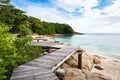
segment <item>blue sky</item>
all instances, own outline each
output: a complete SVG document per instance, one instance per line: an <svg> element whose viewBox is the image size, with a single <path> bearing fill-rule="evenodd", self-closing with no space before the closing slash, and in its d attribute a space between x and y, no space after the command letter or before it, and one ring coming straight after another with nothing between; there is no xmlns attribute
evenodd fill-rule
<svg viewBox="0 0 120 80"><path fill-rule="evenodd" d="M120 33L120 0L11 0L11 3L18 8L19 8L25 11L27 15L36 17L42 20L43 21L53 22L66 23L70 25L76 31L86 33Z"/></svg>

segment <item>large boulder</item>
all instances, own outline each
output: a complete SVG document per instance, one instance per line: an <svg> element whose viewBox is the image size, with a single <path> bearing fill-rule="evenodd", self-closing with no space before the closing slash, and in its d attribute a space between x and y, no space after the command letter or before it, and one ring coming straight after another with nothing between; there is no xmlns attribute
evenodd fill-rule
<svg viewBox="0 0 120 80"><path fill-rule="evenodd" d="M83 51L82 58L82 66L83 72L85 70L89 70L89 72L92 68L94 64L94 56L85 52L86 51ZM73 54L75 55L72 55L69 59L65 61L65 65L67 64L68 65L71 67L76 68L78 67L78 54ZM98 61L96 59L95 57L95 61ZM65 66L63 67L65 68Z"/></svg>
<svg viewBox="0 0 120 80"><path fill-rule="evenodd" d="M65 80L85 80L85 76L80 69L70 68L66 69L65 70L66 74L65 75Z"/></svg>
<svg viewBox="0 0 120 80"><path fill-rule="evenodd" d="M84 51L82 55L82 67L83 71L86 70L90 71L92 68L94 64L93 59L93 55L91 55L87 53Z"/></svg>
<svg viewBox="0 0 120 80"><path fill-rule="evenodd" d="M86 71L85 74L85 76L86 80L112 80L112 79L106 76L99 73L94 73Z"/></svg>
<svg viewBox="0 0 120 80"><path fill-rule="evenodd" d="M73 55L65 61L65 63L72 67L76 68L78 65L78 59L77 61L78 57L75 53L74 55Z"/></svg>
<svg viewBox="0 0 120 80"><path fill-rule="evenodd" d="M71 68L71 66L65 63L64 63L59 67L64 69L68 68Z"/></svg>

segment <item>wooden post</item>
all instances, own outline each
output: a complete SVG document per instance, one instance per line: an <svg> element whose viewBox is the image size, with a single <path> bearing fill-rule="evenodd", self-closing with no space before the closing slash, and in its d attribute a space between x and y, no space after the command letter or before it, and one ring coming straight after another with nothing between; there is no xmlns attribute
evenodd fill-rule
<svg viewBox="0 0 120 80"><path fill-rule="evenodd" d="M77 51L78 55L78 68L81 69L82 69L82 51L80 50Z"/></svg>
<svg viewBox="0 0 120 80"><path fill-rule="evenodd" d="M37 42L39 42L39 39L37 39Z"/></svg>

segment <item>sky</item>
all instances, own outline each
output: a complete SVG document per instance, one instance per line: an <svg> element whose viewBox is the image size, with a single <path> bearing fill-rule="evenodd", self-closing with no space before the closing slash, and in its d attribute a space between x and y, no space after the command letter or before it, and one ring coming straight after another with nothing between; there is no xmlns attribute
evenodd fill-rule
<svg viewBox="0 0 120 80"><path fill-rule="evenodd" d="M27 15L39 18L42 21L62 23L69 24L74 30L75 31L85 33L120 33L120 0L11 0L11 3L18 8L19 8L26 12Z"/></svg>

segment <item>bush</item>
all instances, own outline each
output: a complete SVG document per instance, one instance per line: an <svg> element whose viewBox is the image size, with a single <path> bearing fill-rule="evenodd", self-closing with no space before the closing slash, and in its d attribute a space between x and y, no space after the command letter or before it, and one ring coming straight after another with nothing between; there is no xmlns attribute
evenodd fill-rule
<svg viewBox="0 0 120 80"><path fill-rule="evenodd" d="M44 50L38 47L32 46L28 44L31 42L32 38L26 37L18 39L13 36L12 34L8 33L8 32L10 28L2 23L0 23L0 80L9 80L11 75L14 68L20 65L36 58L40 56L42 52L43 54Z"/></svg>

